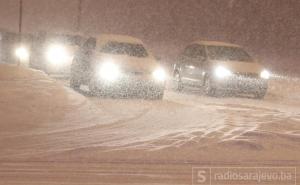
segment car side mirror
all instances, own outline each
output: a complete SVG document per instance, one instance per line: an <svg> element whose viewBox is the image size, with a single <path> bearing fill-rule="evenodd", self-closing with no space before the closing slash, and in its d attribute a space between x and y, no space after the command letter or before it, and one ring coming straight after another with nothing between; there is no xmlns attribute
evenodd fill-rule
<svg viewBox="0 0 300 185"><path fill-rule="evenodd" d="M178 61L182 62L186 61L187 57L185 55L181 55L178 57Z"/></svg>
<svg viewBox="0 0 300 185"><path fill-rule="evenodd" d="M202 56L198 56L197 59L197 60L201 62L205 62L206 58L207 57Z"/></svg>
<svg viewBox="0 0 300 185"><path fill-rule="evenodd" d="M161 61L161 57L157 56L154 58L158 61Z"/></svg>

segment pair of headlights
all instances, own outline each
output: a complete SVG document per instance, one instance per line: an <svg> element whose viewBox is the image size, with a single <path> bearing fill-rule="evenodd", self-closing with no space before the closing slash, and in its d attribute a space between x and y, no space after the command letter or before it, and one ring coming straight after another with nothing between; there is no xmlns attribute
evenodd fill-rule
<svg viewBox="0 0 300 185"><path fill-rule="evenodd" d="M46 58L48 62L52 65L60 65L64 63L70 59L71 57L71 56L67 50L63 45L55 44L49 46L46 51ZM25 47L23 46L21 46L17 48L16 47L15 54L18 60L23 61L27 61L29 58L30 54L29 50Z"/></svg>
<svg viewBox="0 0 300 185"><path fill-rule="evenodd" d="M106 62L101 65L99 71L98 69L98 74L100 78L110 82L117 80L121 75L121 70L120 72L119 66L112 62ZM166 80L166 74L163 68L157 68L152 72L152 76L155 81L162 82Z"/></svg>
<svg viewBox="0 0 300 185"><path fill-rule="evenodd" d="M216 68L214 72L216 77L221 78L225 78L233 75L233 73L231 71L224 67L220 66ZM268 70L263 70L262 72L261 70L260 77L263 79L269 79L270 77L270 72L266 71Z"/></svg>

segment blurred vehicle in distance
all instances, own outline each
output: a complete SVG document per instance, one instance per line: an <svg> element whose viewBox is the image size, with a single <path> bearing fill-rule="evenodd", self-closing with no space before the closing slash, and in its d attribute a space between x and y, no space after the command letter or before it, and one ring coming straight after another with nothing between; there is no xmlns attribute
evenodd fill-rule
<svg viewBox="0 0 300 185"><path fill-rule="evenodd" d="M75 89L79 89L81 85L88 85L90 90L94 94L121 94L126 96L132 94L141 95L148 98L155 99L162 99L164 94L166 75L165 71L145 46L141 40L132 37L120 35L101 35L100 37L92 38L94 37L89 38L78 51L72 63L71 72L70 86Z"/></svg>
<svg viewBox="0 0 300 185"><path fill-rule="evenodd" d="M58 74L68 76L70 75L70 68L74 55L75 51L79 48L83 41L83 37L79 35L67 34L60 34L44 32L40 32L33 37L31 53L32 56L30 62L30 67L42 70L49 74Z"/></svg>
<svg viewBox="0 0 300 185"><path fill-rule="evenodd" d="M0 63L12 64L16 64L18 63L24 66L28 66L29 64L30 58L31 42L32 44L33 34L23 33L20 35L17 33L3 29L0 28Z"/></svg>
<svg viewBox="0 0 300 185"><path fill-rule="evenodd" d="M268 80L270 77L270 73L258 62L253 59L244 49L237 45L227 43L210 41L196 41L187 46L176 62L173 69L173 78L174 88L179 91L183 89L184 86L202 87L207 95L212 96L216 95L221 92L228 92L254 94L255 97L261 99L265 96L268 88Z"/></svg>

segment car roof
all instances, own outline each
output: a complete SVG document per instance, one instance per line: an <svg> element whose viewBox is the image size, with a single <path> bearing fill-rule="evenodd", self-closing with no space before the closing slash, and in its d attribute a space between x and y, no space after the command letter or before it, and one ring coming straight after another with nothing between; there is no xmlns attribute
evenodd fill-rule
<svg viewBox="0 0 300 185"><path fill-rule="evenodd" d="M224 46L237 47L241 47L241 46L234 44L224 42L216 41L209 41L197 40L192 43L197 44L203 45L214 46Z"/></svg>
<svg viewBox="0 0 300 185"><path fill-rule="evenodd" d="M136 44L143 44L143 43L140 39L133 37L125 35L106 34L103 34L98 37L97 36L97 40L101 42L102 43L108 42L111 41L122 42Z"/></svg>

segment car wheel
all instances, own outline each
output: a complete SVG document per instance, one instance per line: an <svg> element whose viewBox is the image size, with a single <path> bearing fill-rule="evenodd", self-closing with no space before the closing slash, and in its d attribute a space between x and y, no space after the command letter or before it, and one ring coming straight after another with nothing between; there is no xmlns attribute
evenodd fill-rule
<svg viewBox="0 0 300 185"><path fill-rule="evenodd" d="M148 94L147 98L151 99L152 100L159 100L163 99L164 94L164 90L161 90L157 91L153 91L149 93L151 94Z"/></svg>
<svg viewBox="0 0 300 185"><path fill-rule="evenodd" d="M216 94L216 90L212 85L211 79L209 77L207 78L206 78L204 87L204 91L206 95L211 96L215 96Z"/></svg>
<svg viewBox="0 0 300 185"><path fill-rule="evenodd" d="M76 79L77 78L73 76L72 78L71 76L70 83L70 87L75 90L79 90L81 85L80 80Z"/></svg>
<svg viewBox="0 0 300 185"><path fill-rule="evenodd" d="M173 89L177 91L182 91L183 89L183 85L180 74L179 72L175 72L173 80Z"/></svg>
<svg viewBox="0 0 300 185"><path fill-rule="evenodd" d="M95 96L102 95L101 90L97 87L95 86L93 81L92 80L89 84L89 88L90 94Z"/></svg>
<svg viewBox="0 0 300 185"><path fill-rule="evenodd" d="M255 93L255 98L258 99L264 99L265 95L266 95L266 91L262 90L264 91L262 91Z"/></svg>

